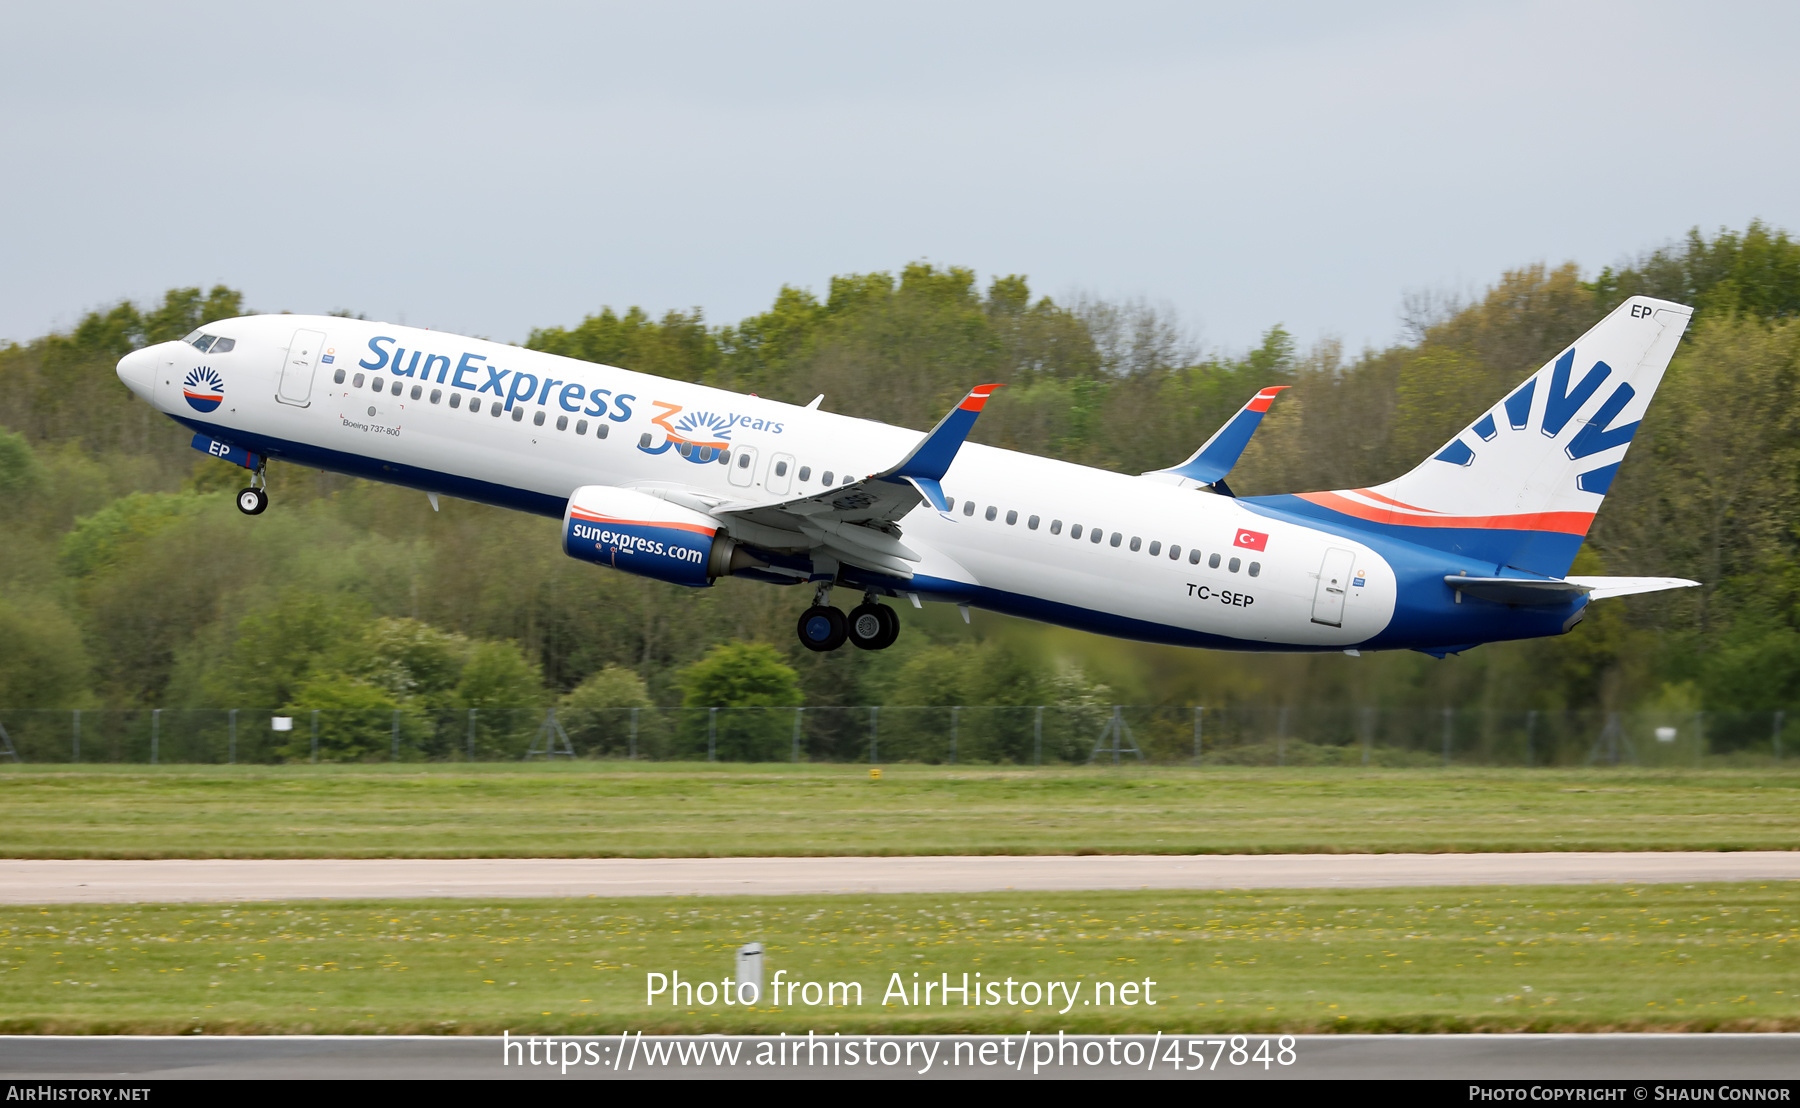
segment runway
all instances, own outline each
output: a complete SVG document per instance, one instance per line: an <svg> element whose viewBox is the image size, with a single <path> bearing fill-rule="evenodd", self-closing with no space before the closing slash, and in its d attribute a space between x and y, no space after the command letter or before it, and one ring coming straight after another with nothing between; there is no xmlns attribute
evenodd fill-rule
<svg viewBox="0 0 1800 1108"><path fill-rule="evenodd" d="M0 860L0 903L200 902L311 899L695 896L1164 889L1319 888L1800 880L1800 851L1759 852L1567 852L1492 854L1367 854L1120 856L1014 856L596 859Z"/></svg>
<svg viewBox="0 0 1800 1108"><path fill-rule="evenodd" d="M385 1080L865 1078L869 1079L1030 1078L1321 1080L1395 1079L1499 1082L1525 1090L1542 1081L1607 1080L1619 1082L1619 1101L1657 1099L1657 1082L1709 1080L1738 1088L1794 1081L1800 1034L1299 1035L1282 1044L1275 1036L1247 1035L1243 1060L1233 1064L1227 1044L1215 1036L985 1035L829 1036L807 1062L790 1036L784 1053L757 1064L766 1036L606 1036L533 1039L529 1065L521 1037L512 1038L511 1055L495 1037L265 1036L0 1036L0 1080L119 1080L274 1079ZM1250 1057L1268 1040L1267 1066ZM1470 1099L1466 1087L1452 1090L1457 1100ZM575 1060L564 1073L560 1059Z"/></svg>

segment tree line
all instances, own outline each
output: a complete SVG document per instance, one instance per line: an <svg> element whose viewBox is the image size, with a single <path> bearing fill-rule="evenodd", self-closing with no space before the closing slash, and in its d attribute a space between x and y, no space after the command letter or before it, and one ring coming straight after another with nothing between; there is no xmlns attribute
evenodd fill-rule
<svg viewBox="0 0 1800 1108"><path fill-rule="evenodd" d="M718 702L841 704L1321 703L1396 706L1779 708L1800 704L1800 553L1796 543L1800 242L1755 222L1743 230L1699 233L1587 278L1573 265L1524 265L1473 298L1408 297L1402 339L1353 354L1328 341L1303 351L1279 324L1244 353L1199 351L1167 313L1141 303L1041 297L1017 274L980 283L970 269L927 265L833 278L823 294L783 287L766 313L716 326L699 311L602 310L572 325L533 330L529 347L800 403L824 393L827 410L924 429L977 380L1007 381L975 431L987 443L1135 474L1183 459L1260 387L1289 384L1231 479L1240 494L1373 485L1405 471L1627 296L1643 293L1696 305L1696 316L1577 564L1580 572L1693 576L1703 589L1603 603L1568 637L1482 648L1443 662L1408 653L1347 657L1219 654L1122 643L978 613L973 629L941 611L903 612L909 630L890 652L811 655L791 644L791 592L733 580L699 593L581 565L559 553L554 523L447 499L438 514L416 493L277 464L269 472L277 510L249 520L228 507L242 472L187 449L188 435L130 395L113 373L124 352L245 311L243 295L229 287L171 289L157 305L122 303L88 314L71 330L0 348L0 482L8 537L0 547L0 706L454 707Z"/></svg>

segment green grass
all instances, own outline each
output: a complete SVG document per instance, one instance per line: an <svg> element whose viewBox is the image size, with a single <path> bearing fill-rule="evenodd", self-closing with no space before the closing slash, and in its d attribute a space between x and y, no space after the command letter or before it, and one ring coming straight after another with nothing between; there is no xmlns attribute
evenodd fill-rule
<svg viewBox="0 0 1800 1108"><path fill-rule="evenodd" d="M1213 1031L1800 1030L1800 882L1666 886L1463 888L1303 891L844 896L12 907L0 910L0 1031L11 1033L558 1033L679 1032ZM644 1006L648 971L716 980L729 974L735 947L754 939L767 945L767 976L862 983L861 1006ZM881 1004L891 973L902 977L1069 982L1086 1001L1094 982L1152 981L1156 1007L1078 1004L1066 1014L1021 1003L924 1009Z"/></svg>
<svg viewBox="0 0 1800 1108"><path fill-rule="evenodd" d="M860 766L732 766L565 763L552 766L0 767L0 801L7 816L0 856L18 858L647 856L1314 852L1795 849L1800 846L1800 772L1761 770L1438 770L1095 768L1019 769L889 766L878 783Z"/></svg>

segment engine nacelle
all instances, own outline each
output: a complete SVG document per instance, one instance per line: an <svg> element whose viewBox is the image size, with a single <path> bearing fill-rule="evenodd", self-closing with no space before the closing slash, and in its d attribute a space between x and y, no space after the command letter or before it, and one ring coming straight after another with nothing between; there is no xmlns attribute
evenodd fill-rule
<svg viewBox="0 0 1800 1108"><path fill-rule="evenodd" d="M563 546L568 555L630 573L688 586L703 587L732 571L734 561L748 560L714 517L636 491L605 486L585 486L577 489L569 500L563 523Z"/></svg>

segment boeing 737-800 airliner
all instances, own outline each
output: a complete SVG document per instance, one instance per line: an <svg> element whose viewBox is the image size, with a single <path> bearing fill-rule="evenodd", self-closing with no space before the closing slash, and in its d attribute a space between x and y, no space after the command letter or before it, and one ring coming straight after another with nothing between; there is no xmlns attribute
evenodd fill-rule
<svg viewBox="0 0 1800 1108"><path fill-rule="evenodd" d="M1692 313L1683 306L1638 296L1626 302L1407 474L1372 488L1238 498L1224 481L1279 389L1263 390L1188 460L1169 469L1130 476L965 442L996 385L978 385L928 434L770 400L450 334L336 317L273 315L229 319L123 357L117 373L136 394L196 434L193 446L252 471L237 504L253 516L267 507L265 464L282 460L443 494L559 518L566 553L619 570L695 587L728 575L813 588L797 632L809 649L884 648L896 639L900 622L884 598L957 603L1129 639L1232 650L1324 651L1411 648L1441 655L1486 642L1559 634L1573 628L1593 599L1695 584L1677 579L1566 576ZM862 595L848 618L828 601L834 586Z"/></svg>

